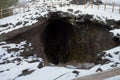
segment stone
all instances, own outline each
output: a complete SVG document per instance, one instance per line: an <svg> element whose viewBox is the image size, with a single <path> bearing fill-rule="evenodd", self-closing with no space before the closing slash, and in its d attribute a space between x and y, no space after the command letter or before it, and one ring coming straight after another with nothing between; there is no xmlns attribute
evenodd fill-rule
<svg viewBox="0 0 120 80"><path fill-rule="evenodd" d="M100 5L104 3L100 0L94 0L93 3L93 4L98 5Z"/></svg>
<svg viewBox="0 0 120 80"><path fill-rule="evenodd" d="M30 74L36 70L30 70L29 72L29 69L25 69L25 71L24 69L20 75L18 75L18 77L22 76L26 76L26 75Z"/></svg>
<svg viewBox="0 0 120 80"><path fill-rule="evenodd" d="M77 14L81 11L78 10L73 13Z"/></svg>
<svg viewBox="0 0 120 80"><path fill-rule="evenodd" d="M80 72L76 70L72 71L72 73L76 74L76 78L78 76Z"/></svg>
<svg viewBox="0 0 120 80"><path fill-rule="evenodd" d="M101 72L104 71L100 68L99 68L95 71L97 72Z"/></svg>
<svg viewBox="0 0 120 80"><path fill-rule="evenodd" d="M6 27L10 24L2 24L4 25L0 25L0 27Z"/></svg>
<svg viewBox="0 0 120 80"><path fill-rule="evenodd" d="M16 25L17 26L22 24L22 22L17 22Z"/></svg>
<svg viewBox="0 0 120 80"><path fill-rule="evenodd" d="M120 53L119 51L118 51L116 52L113 53L117 55Z"/></svg>
<svg viewBox="0 0 120 80"><path fill-rule="evenodd" d="M87 3L87 0L71 0L70 3L71 4L73 4L82 5Z"/></svg>
<svg viewBox="0 0 120 80"><path fill-rule="evenodd" d="M73 9L66 9L70 12L73 12Z"/></svg>
<svg viewBox="0 0 120 80"><path fill-rule="evenodd" d="M109 52L107 55L104 55L110 57L110 58L114 58L113 57Z"/></svg>
<svg viewBox="0 0 120 80"><path fill-rule="evenodd" d="M44 65L43 61L42 63L41 61L38 66L39 69L43 67Z"/></svg>
<svg viewBox="0 0 120 80"><path fill-rule="evenodd" d="M110 66L112 67L117 67L117 64L113 64L113 65Z"/></svg>
<svg viewBox="0 0 120 80"><path fill-rule="evenodd" d="M119 28L119 26L115 20L113 19L108 19L110 20L106 19L106 25L111 26L115 26L110 28L112 29L117 28Z"/></svg>

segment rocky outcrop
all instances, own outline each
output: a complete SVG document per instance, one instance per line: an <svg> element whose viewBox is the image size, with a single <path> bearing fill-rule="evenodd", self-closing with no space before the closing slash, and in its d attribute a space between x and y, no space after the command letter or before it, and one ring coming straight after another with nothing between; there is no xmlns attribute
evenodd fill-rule
<svg viewBox="0 0 120 80"><path fill-rule="evenodd" d="M86 2L92 3L96 5L99 5L104 3L100 0L71 0L70 3L73 4L82 5L88 3Z"/></svg>
<svg viewBox="0 0 120 80"><path fill-rule="evenodd" d="M73 39L71 43L70 42L71 47L70 51L72 55L72 56L74 59L78 59L81 62L87 61L88 62L93 62L97 60L95 58L98 52L99 53L101 51L109 49L115 46L115 44L113 40L112 39L112 35L109 31L109 30L106 26L96 23L89 21L83 21L85 22L81 22L77 23L77 31L75 31L75 35L71 38ZM79 55L82 57L77 56ZM76 56L75 54L76 52Z"/></svg>
<svg viewBox="0 0 120 80"><path fill-rule="evenodd" d="M9 37L7 40L9 42L18 42L24 40L31 42L34 49L33 50L34 53L43 58L43 59L56 64L69 62L74 61L83 63L84 62L92 62L97 63L96 60L97 53L101 52L101 51L109 49L114 47L116 44L112 38L113 38L113 35L108 31L111 29L112 29L110 25L107 24L107 25L102 22L99 21L94 19L92 15L80 15L76 17L70 14L61 12L54 12L49 14L51 16L46 22L36 26L37 27L35 27L16 35L16 36Z"/></svg>
<svg viewBox="0 0 120 80"><path fill-rule="evenodd" d="M73 0L69 3L74 4L86 4L87 2L87 0Z"/></svg>
<svg viewBox="0 0 120 80"><path fill-rule="evenodd" d="M45 29L46 31L44 36L45 36L44 48L46 55L47 57L48 55L48 60L54 63L59 64L57 63L62 63L71 61L86 62L96 62L96 59L97 53L101 52L101 51L109 49L115 46L115 43L112 38L113 38L113 35L108 31L112 28L110 26L106 25L103 23L96 20L90 20L94 18L90 15L87 15L77 16L77 18L74 16L66 14L68 13L63 14L64 16L65 17L60 17L60 15L57 19L57 15L55 13L51 14L54 15L55 18L52 17L50 20L51 20L48 25ZM58 14L60 14L59 12Z"/></svg>
<svg viewBox="0 0 120 80"><path fill-rule="evenodd" d="M14 30L8 33L4 34L1 35L5 37L4 40L5 40L9 43L18 43L22 41L26 40L31 43L32 47L33 45L33 50L30 51L32 52L29 51L30 54L35 54L40 57L42 57L45 61L44 51L43 50L42 37L41 39L42 33L47 23L46 20L43 20L43 22L37 22L36 24L29 26L24 27L16 30ZM21 56L27 57L26 54L27 56L27 52L23 52L25 53L21 54Z"/></svg>

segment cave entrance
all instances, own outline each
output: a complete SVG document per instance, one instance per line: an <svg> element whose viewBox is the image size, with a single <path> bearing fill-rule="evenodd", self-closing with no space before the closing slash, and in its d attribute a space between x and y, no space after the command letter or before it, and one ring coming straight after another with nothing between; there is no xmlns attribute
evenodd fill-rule
<svg viewBox="0 0 120 80"><path fill-rule="evenodd" d="M57 65L57 64L62 63L64 63L68 61L70 55L69 52L68 48L69 46L68 41L69 43L68 39L69 41L70 36L73 31L73 25L69 23L67 18L59 18L61 19L50 20L48 24L45 29L44 36L44 48L45 46L44 51L48 61Z"/></svg>
<svg viewBox="0 0 120 80"><path fill-rule="evenodd" d="M73 18L71 17L62 17L58 15L60 14L54 15L56 14L52 14L52 17L49 18L48 23L44 30L43 37L44 52L46 56L48 62L50 62L56 64L56 65L60 63L67 63L72 62L79 63L77 62L82 63L88 62L91 63L97 63L96 58L98 54L99 53L104 50L107 50L115 46L115 44L113 40L112 39L112 35L109 31L108 27L101 24L92 22L93 21L86 20L82 22L76 22L75 25L72 25L71 23Z"/></svg>

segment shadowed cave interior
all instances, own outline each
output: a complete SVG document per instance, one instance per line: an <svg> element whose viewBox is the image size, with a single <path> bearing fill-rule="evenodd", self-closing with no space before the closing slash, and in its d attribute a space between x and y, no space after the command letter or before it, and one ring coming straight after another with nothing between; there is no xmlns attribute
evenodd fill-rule
<svg viewBox="0 0 120 80"><path fill-rule="evenodd" d="M68 50L69 48L69 44L68 44L70 36L73 31L73 25L70 24L66 19L67 18L62 18L55 20L51 20L48 24L45 29L44 36L44 44L45 48L44 51L48 61L55 64L64 63L68 61L70 55L68 51L70 50Z"/></svg>

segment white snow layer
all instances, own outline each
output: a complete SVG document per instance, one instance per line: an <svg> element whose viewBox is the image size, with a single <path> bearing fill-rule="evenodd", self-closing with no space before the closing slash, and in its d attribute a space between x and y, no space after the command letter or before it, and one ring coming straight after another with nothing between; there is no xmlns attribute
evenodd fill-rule
<svg viewBox="0 0 120 80"><path fill-rule="evenodd" d="M56 1L53 0L54 6L55 7L47 7L48 4L48 6L52 6L52 4L49 0L45 2L43 3L45 4L42 4L44 0L43 1L39 0L37 1L39 2L33 3L34 2L27 3L25 4L30 6L23 9L21 6L21 8L17 8L13 10L14 15L15 14L17 13L17 15L15 15L1 19L0 20L0 34L7 33L13 30L18 29L22 27L24 27L29 26L38 22L37 18L40 17L46 16L47 17L48 12L49 14L48 10L53 11L60 11L67 12L71 14L76 15L76 16L80 14L88 14L93 15L95 19L102 21L105 23L106 19L109 19L120 20L119 6L115 6L114 8L115 8L114 12L112 12L112 6L108 5L107 4L106 12L104 9L104 5L100 5L98 11L98 7L97 5L93 5L93 8L90 7L92 6L88 4L82 5L65 5L61 7L58 5L61 4L61 1L54 0ZM70 2L65 0L62 0L62 2L66 3L67 4ZM73 9L73 12L69 12L68 9ZM75 14L76 11L79 11L79 13ZM55 2L57 3L54 3Z"/></svg>
<svg viewBox="0 0 120 80"><path fill-rule="evenodd" d="M120 75L112 77L105 79L106 80L120 80Z"/></svg>
<svg viewBox="0 0 120 80"><path fill-rule="evenodd" d="M104 3L111 4L111 6L114 2L115 5L119 5L120 7L120 0L100 0Z"/></svg>
<svg viewBox="0 0 120 80"><path fill-rule="evenodd" d="M120 67L120 47L118 47L105 51L106 53L103 57L103 59L107 59L111 61L112 62L107 63L103 65L100 64L95 66L90 69L71 69L63 67L51 66L46 66L42 68L38 68L39 63L43 60L42 59L35 56L31 56L27 58L27 59L19 55L22 53L25 47L26 43L27 42L28 45L31 46L31 43L28 44L28 42L26 41L24 41L18 44L14 43L8 44L5 42L1 42L0 45L0 80L70 80L79 77L91 74L98 72L100 72L96 70L100 69L104 71L105 70L111 69L115 67ZM40 60L36 62L30 62L34 60ZM13 50L15 49L19 48L18 49L20 50ZM79 73L74 73L74 71L78 72ZM11 49L11 52L9 52L9 49ZM29 74L24 74L27 73ZM110 55L112 56L109 56Z"/></svg>

